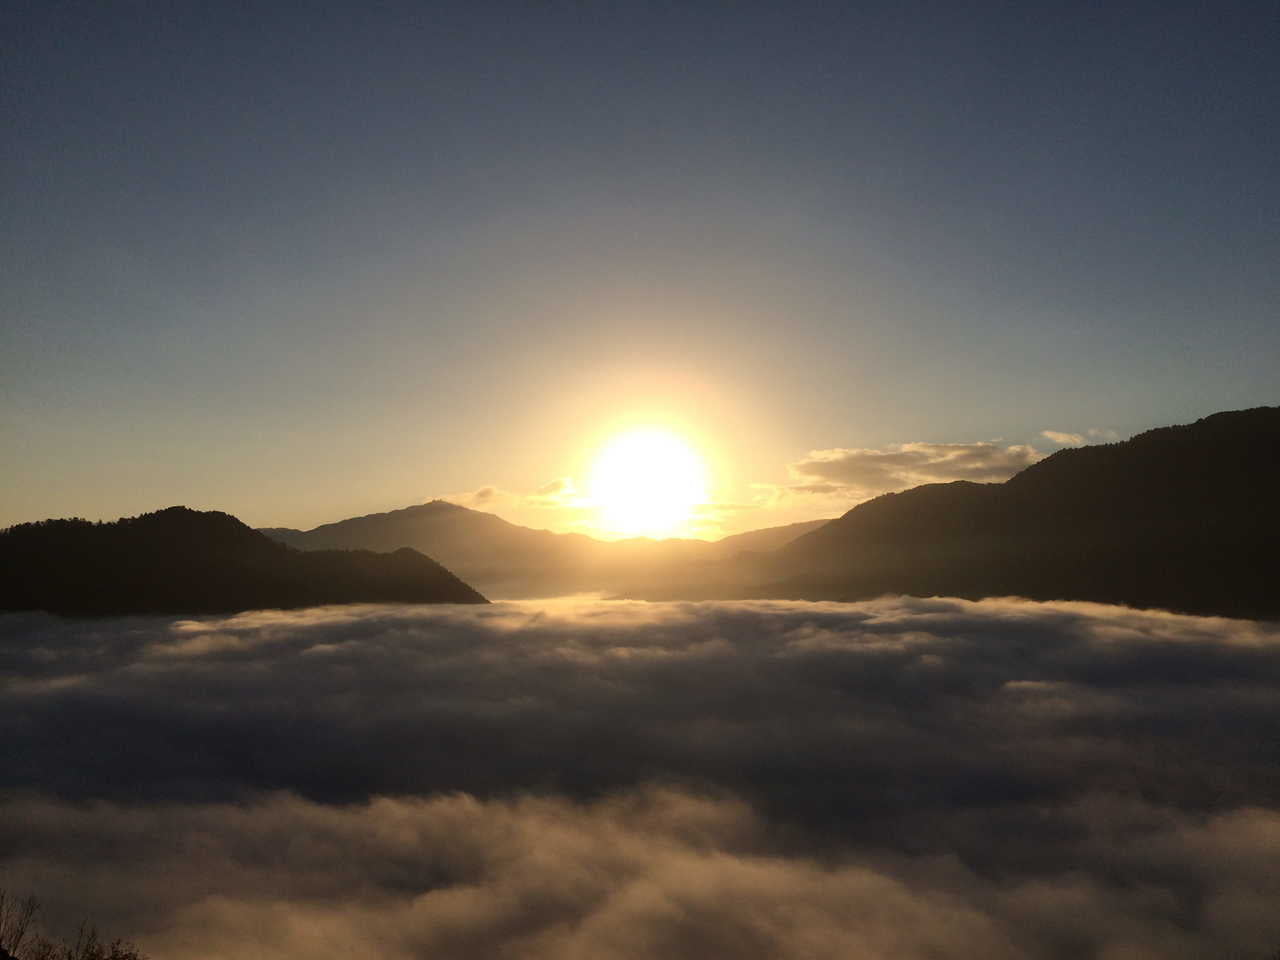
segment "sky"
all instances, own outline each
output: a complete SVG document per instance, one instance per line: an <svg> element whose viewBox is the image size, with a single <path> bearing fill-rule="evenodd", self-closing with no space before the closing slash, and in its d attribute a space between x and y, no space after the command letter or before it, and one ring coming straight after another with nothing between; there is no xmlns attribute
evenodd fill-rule
<svg viewBox="0 0 1280 960"><path fill-rule="evenodd" d="M110 519L178 503L229 511L251 524L301 527L444 496L537 526L568 529L588 523L575 505L595 451L621 428L656 425L679 433L707 460L709 489L700 536L837 513L885 487L954 476L996 479L1056 448L1277 401L1280 178L1276 177L1280 12L1274 4L584 3L17 3L0 13L0 450L0 525L58 515ZM863 465L893 468L873 484Z"/></svg>

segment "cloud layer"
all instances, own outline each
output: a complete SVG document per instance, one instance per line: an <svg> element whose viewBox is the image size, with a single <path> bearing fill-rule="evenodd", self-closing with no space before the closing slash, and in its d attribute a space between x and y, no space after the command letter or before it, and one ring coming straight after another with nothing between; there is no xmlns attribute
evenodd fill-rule
<svg viewBox="0 0 1280 960"><path fill-rule="evenodd" d="M46 896L54 920L83 908L163 957L295 957L343 952L394 957L1108 957L1260 956L1279 945L1280 849L1280 628L1259 624L1065 603L889 599L861 604L499 604L486 608L345 607L175 622L153 618L80 622L25 615L0 618L0 723L13 750L0 770L2 875Z"/></svg>
<svg viewBox="0 0 1280 960"><path fill-rule="evenodd" d="M4 804L0 826L9 874L38 881L50 911L68 923L82 909L133 931L156 956L174 960L340 956L594 960L713 957L945 960L1093 957L1124 958L1263 957L1274 934L1275 860L1280 856L1280 814L1248 809L1200 820L1139 804L1096 801L1061 811L1055 826L1075 835L1076 870L994 877L948 856L832 855L800 849L742 803L668 790L639 790L584 805L546 797L480 801L464 795L387 799L336 808L278 795L247 805L81 806L19 797Z"/></svg>

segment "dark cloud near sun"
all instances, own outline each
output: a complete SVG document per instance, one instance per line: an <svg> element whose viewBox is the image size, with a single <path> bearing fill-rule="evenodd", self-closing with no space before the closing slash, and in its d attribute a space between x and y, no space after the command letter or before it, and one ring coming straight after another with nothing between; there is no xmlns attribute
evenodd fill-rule
<svg viewBox="0 0 1280 960"><path fill-rule="evenodd" d="M803 493L828 494L846 492L863 498L927 483L963 480L978 482L1001 482L1045 456L1028 445L1002 445L992 442L956 443L916 443L900 444L883 450L838 448L812 451L803 459L788 466L794 481L790 488Z"/></svg>
<svg viewBox="0 0 1280 960"><path fill-rule="evenodd" d="M1 769L0 870L36 880L54 912L94 908L163 957L256 955L283 958L344 950L390 957L1008 957L1012 958L1256 956L1280 942L1274 862L1280 854L1280 631L1275 626L1072 603L888 599L860 604L498 604L482 608L347 607L193 620L65 621L31 614L0 617L0 718L10 751Z"/></svg>

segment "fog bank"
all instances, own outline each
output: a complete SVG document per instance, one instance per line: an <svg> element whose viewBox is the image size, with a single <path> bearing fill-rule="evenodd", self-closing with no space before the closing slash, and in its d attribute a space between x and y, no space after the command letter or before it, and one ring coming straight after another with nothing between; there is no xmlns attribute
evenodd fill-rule
<svg viewBox="0 0 1280 960"><path fill-rule="evenodd" d="M1180 616L1089 604L896 598L857 604L655 604L582 601L464 607L338 607L179 621L149 618L78 622L31 615L0 617L0 723L12 748L1 768L0 876L42 894L56 923L86 910L110 930L134 935L158 957L296 957L352 951L387 957L1124 957L1260 956L1279 945L1280 779L1280 630L1273 624Z"/></svg>

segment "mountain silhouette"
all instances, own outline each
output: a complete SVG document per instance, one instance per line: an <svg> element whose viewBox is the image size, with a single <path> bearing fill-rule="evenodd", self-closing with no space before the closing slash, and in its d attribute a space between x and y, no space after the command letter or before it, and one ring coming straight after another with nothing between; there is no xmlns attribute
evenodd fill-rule
<svg viewBox="0 0 1280 960"><path fill-rule="evenodd" d="M39 609L72 614L204 612L364 601L484 602L483 596L424 554L428 552L483 590L507 597L547 596L589 591L640 597L697 599L770 598L854 600L889 594L1088 600L1197 613L1267 618L1280 616L1280 501L1275 492L1280 471L1280 406L1214 414L1189 425L1153 429L1122 442L1061 450L1002 483L931 484L875 498L834 519L759 530L717 541L636 539L612 541L532 529L443 501L326 524L309 531L276 528L254 531L227 514L176 507L108 524L63 519L24 524L0 532L0 609Z"/></svg>
<svg viewBox="0 0 1280 960"><path fill-rule="evenodd" d="M261 532L279 541L301 549L358 549L389 550L407 546L431 555L489 595L513 598L614 591L639 588L660 589L679 582L685 571L696 568L704 577L716 562L742 552L771 550L827 522L820 520L747 532L714 542L688 539L651 540L646 537L604 542L578 533L560 534L516 525L491 514L436 500L421 505L324 524L308 531L285 528L262 528Z"/></svg>
<svg viewBox="0 0 1280 960"><path fill-rule="evenodd" d="M22 524L0 532L0 610L36 609L66 615L107 615L153 613L204 613L356 602L485 603L485 598L438 563L409 548L381 554L368 551L300 551L274 541L227 514L175 507L106 524L64 519Z"/></svg>
<svg viewBox="0 0 1280 960"><path fill-rule="evenodd" d="M875 498L781 547L752 568L738 571L736 596L854 600L886 594L945 595L973 598L1013 595L1036 599L1079 599L1209 614L1254 617L1280 617L1280 406L1214 414L1192 424L1153 429L1124 442L1061 450L1002 483L959 482L927 485Z"/></svg>

